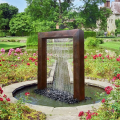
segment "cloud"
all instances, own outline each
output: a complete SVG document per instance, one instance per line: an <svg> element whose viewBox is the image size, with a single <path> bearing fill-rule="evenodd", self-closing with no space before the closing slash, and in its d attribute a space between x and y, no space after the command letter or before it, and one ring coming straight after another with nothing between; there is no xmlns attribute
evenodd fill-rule
<svg viewBox="0 0 120 120"><path fill-rule="evenodd" d="M0 3L9 3L4 0L0 0Z"/></svg>

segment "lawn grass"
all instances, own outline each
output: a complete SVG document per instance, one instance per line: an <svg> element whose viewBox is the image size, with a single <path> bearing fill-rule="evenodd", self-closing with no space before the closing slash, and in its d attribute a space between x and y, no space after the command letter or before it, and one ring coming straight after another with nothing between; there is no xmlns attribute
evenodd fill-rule
<svg viewBox="0 0 120 120"><path fill-rule="evenodd" d="M22 46L25 46L26 44L27 43L14 42L0 42L0 49L3 48L6 50L11 49L9 48L14 48Z"/></svg>
<svg viewBox="0 0 120 120"><path fill-rule="evenodd" d="M0 40L10 40L12 39L17 40L27 40L28 36L23 36L25 37L20 36L22 37L0 37Z"/></svg>
<svg viewBox="0 0 120 120"><path fill-rule="evenodd" d="M100 44L99 43L100 47L111 48L109 49L119 50L120 48L120 42L105 42L104 44Z"/></svg>

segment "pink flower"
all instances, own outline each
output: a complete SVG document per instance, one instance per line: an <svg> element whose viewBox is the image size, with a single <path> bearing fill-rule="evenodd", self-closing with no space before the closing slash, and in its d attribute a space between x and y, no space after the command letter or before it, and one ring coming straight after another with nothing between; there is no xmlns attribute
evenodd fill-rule
<svg viewBox="0 0 120 120"><path fill-rule="evenodd" d="M14 66L17 67L17 65Z"/></svg>
<svg viewBox="0 0 120 120"><path fill-rule="evenodd" d="M15 52L18 52L16 53L20 52L21 54L21 49L20 48L16 48Z"/></svg>
<svg viewBox="0 0 120 120"><path fill-rule="evenodd" d="M84 112L82 111L81 110L78 116L79 116L79 117L84 115Z"/></svg>
<svg viewBox="0 0 120 120"><path fill-rule="evenodd" d="M7 101L10 101L10 98L6 98Z"/></svg>
<svg viewBox="0 0 120 120"><path fill-rule="evenodd" d="M11 52L8 52L9 57L11 54Z"/></svg>
<svg viewBox="0 0 120 120"><path fill-rule="evenodd" d="M104 57L101 58L104 59Z"/></svg>
<svg viewBox="0 0 120 120"><path fill-rule="evenodd" d="M1 52L4 53L5 53L5 49L3 48L1 48Z"/></svg>
<svg viewBox="0 0 120 120"><path fill-rule="evenodd" d="M36 56L36 53L33 53L33 56Z"/></svg>
<svg viewBox="0 0 120 120"><path fill-rule="evenodd" d="M25 93L26 97L27 96L31 94L28 92Z"/></svg>
<svg viewBox="0 0 120 120"><path fill-rule="evenodd" d="M16 56L19 54L15 53L13 54Z"/></svg>
<svg viewBox="0 0 120 120"><path fill-rule="evenodd" d="M3 98L0 97L0 101L3 101Z"/></svg>
<svg viewBox="0 0 120 120"><path fill-rule="evenodd" d="M103 98L101 102L104 103L105 102L105 98L104 100Z"/></svg>
<svg viewBox="0 0 120 120"><path fill-rule="evenodd" d="M20 53L20 55L23 55L23 53Z"/></svg>
<svg viewBox="0 0 120 120"><path fill-rule="evenodd" d="M12 48L8 50L10 51L8 52L11 52L15 50Z"/></svg>
<svg viewBox="0 0 120 120"><path fill-rule="evenodd" d="M48 57L47 60L50 60Z"/></svg>
<svg viewBox="0 0 120 120"><path fill-rule="evenodd" d="M20 57L17 58L20 59Z"/></svg>

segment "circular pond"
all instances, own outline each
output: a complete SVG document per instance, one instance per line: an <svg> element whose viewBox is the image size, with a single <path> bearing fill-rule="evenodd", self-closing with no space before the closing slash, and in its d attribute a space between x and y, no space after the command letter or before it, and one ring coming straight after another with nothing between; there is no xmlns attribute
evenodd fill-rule
<svg viewBox="0 0 120 120"><path fill-rule="evenodd" d="M73 104L69 104L62 102L51 99L42 95L37 94L33 91L36 89L37 89L37 85L32 86L26 87L20 90L17 91L12 95L17 99L23 98L24 102L28 102L26 101L25 100L25 93L28 92L30 93L29 98L28 96L29 100L30 102L31 100L30 104L39 105L47 106L56 107L70 107L83 105L92 104L100 102L100 99L97 99L95 95L98 91L100 93L104 92L104 90L100 88L92 86L86 85L85 86L85 96L90 97L92 98L89 100L84 100L78 103ZM49 89L49 84L48 87Z"/></svg>

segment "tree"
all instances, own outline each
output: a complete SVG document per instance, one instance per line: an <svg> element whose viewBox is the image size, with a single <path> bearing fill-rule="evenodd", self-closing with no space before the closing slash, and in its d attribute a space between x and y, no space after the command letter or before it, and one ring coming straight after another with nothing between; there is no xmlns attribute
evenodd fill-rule
<svg viewBox="0 0 120 120"><path fill-rule="evenodd" d="M11 19L9 25L11 34L12 33L22 32L24 36L24 32L31 32L32 31L32 27L30 21L30 16L28 15L24 12L20 13L19 13Z"/></svg>
<svg viewBox="0 0 120 120"><path fill-rule="evenodd" d="M18 8L15 7L11 5L11 6L7 3L1 3L0 6L0 11L2 11L2 15L1 13L2 16L1 23L0 27L1 25L1 29L5 29L5 30L9 29L9 22L13 16L17 14L18 12Z"/></svg>
<svg viewBox="0 0 120 120"><path fill-rule="evenodd" d="M84 28L88 29L86 28L91 28L92 30L96 28L97 27L96 24L97 20L99 20L101 14L99 9L98 6L100 4L105 2L105 0L82 0L84 3L84 5L79 7L79 9L78 9L80 14L79 15L83 18L85 19L84 26Z"/></svg>
<svg viewBox="0 0 120 120"><path fill-rule="evenodd" d="M100 9L100 30L102 30L106 31L107 29L107 19L112 13L111 9L104 7Z"/></svg>

